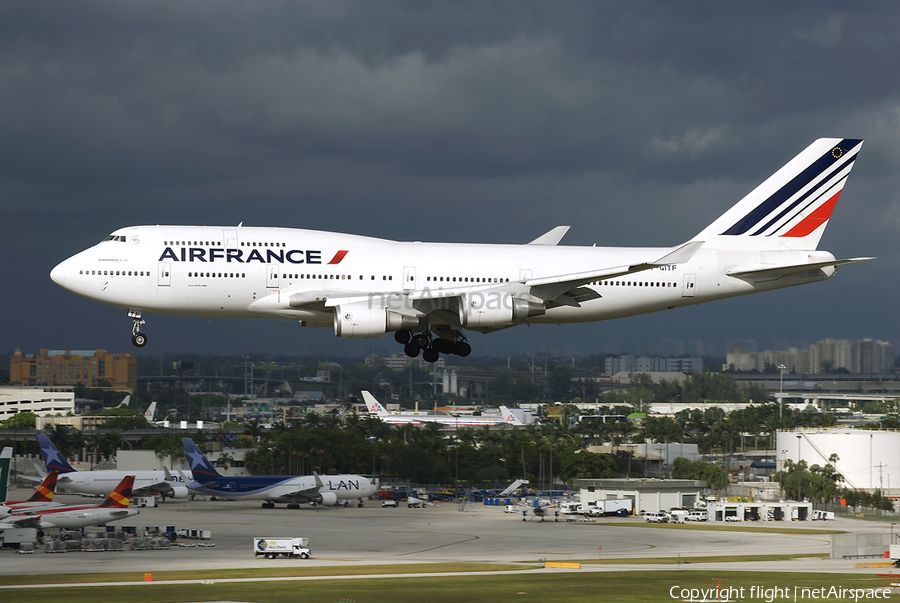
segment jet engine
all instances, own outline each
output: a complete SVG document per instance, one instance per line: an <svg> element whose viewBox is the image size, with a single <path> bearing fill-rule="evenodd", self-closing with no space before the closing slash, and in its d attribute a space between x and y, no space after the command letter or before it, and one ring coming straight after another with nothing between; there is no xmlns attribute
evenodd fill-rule
<svg viewBox="0 0 900 603"><path fill-rule="evenodd" d="M542 304L516 298L511 293L491 291L464 293L460 295L459 312L459 318L461 326L471 328L505 326L532 316L542 315L546 312Z"/></svg>
<svg viewBox="0 0 900 603"><path fill-rule="evenodd" d="M337 502L337 495L333 492L320 492L319 494L310 498L310 502L317 504L320 504L328 506L334 506Z"/></svg>
<svg viewBox="0 0 900 603"><path fill-rule="evenodd" d="M386 332L413 329L419 325L419 319L391 311L383 306L372 306L369 301L343 304L335 306L334 325L335 336L347 338L359 338L380 337L384 336Z"/></svg>
<svg viewBox="0 0 900 603"><path fill-rule="evenodd" d="M169 491L165 493L165 496L174 499L184 499L188 498L189 494L189 490L186 486L180 485L176 485L170 487Z"/></svg>

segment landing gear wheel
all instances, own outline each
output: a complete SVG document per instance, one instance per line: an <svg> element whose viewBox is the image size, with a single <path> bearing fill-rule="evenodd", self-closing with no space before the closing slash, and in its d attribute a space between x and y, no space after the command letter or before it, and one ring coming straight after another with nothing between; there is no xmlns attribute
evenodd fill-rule
<svg viewBox="0 0 900 603"><path fill-rule="evenodd" d="M418 357L421 351L420 347L414 343L409 343L404 346L404 351L406 355L412 358Z"/></svg>
<svg viewBox="0 0 900 603"><path fill-rule="evenodd" d="M456 343L453 347L452 353L462 357L466 357L469 356L472 350L469 344L461 341Z"/></svg>
<svg viewBox="0 0 900 603"><path fill-rule="evenodd" d="M421 349L427 348L430 342L430 338L424 333L420 333L412 337L411 343L417 346Z"/></svg>
<svg viewBox="0 0 900 603"><path fill-rule="evenodd" d="M433 363L437 361L440 356L439 352L432 348L426 348L423 353L423 358L426 362Z"/></svg>
<svg viewBox="0 0 900 603"><path fill-rule="evenodd" d="M450 354L453 350L454 346L453 342L445 339L440 338L436 338L432 344L433 349L440 353L446 354Z"/></svg>
<svg viewBox="0 0 900 603"><path fill-rule="evenodd" d="M133 345L139 348L141 348L145 346L147 342L147 336L140 332L133 335L132 340Z"/></svg>
<svg viewBox="0 0 900 603"><path fill-rule="evenodd" d="M409 343L411 339L411 332L403 330L405 331L398 331L394 333L394 338L396 342L404 345Z"/></svg>

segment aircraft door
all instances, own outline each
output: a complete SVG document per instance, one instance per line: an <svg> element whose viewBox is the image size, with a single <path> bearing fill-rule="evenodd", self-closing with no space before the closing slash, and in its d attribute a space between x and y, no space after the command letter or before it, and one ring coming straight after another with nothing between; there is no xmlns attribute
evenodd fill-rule
<svg viewBox="0 0 900 603"><path fill-rule="evenodd" d="M416 289L416 268L408 266L404 267L403 278L403 290L408 291Z"/></svg>
<svg viewBox="0 0 900 603"><path fill-rule="evenodd" d="M279 288L279 264L272 263L267 265L267 288Z"/></svg>
<svg viewBox="0 0 900 603"><path fill-rule="evenodd" d="M166 262L162 262L158 264L158 286L162 286L166 287L170 286L171 282L170 271L170 263Z"/></svg>
<svg viewBox="0 0 900 603"><path fill-rule="evenodd" d="M685 273L683 283L682 297L695 297L696 281L696 275L691 273Z"/></svg>
<svg viewBox="0 0 900 603"><path fill-rule="evenodd" d="M522 281L526 281L531 279L533 275L532 274L532 270L530 269L520 269L520 273L519 280Z"/></svg>
<svg viewBox="0 0 900 603"><path fill-rule="evenodd" d="M223 230L224 246L226 248L237 248L237 231L233 230Z"/></svg>

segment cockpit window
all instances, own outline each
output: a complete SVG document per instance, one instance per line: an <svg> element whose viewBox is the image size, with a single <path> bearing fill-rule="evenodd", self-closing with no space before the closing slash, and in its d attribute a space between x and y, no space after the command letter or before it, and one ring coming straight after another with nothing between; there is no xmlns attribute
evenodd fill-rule
<svg viewBox="0 0 900 603"><path fill-rule="evenodd" d="M104 241L114 241L125 242L127 238L123 235L109 235Z"/></svg>

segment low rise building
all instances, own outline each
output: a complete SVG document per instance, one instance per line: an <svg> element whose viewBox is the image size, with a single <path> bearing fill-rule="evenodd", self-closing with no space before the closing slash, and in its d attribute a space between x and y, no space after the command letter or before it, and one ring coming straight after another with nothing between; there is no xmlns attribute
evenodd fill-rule
<svg viewBox="0 0 900 603"><path fill-rule="evenodd" d="M31 412L39 416L55 415L59 414L64 415L73 413L75 409L75 397L73 391L52 391L47 389L35 387L1 387L0 392L0 422L20 412Z"/></svg>

